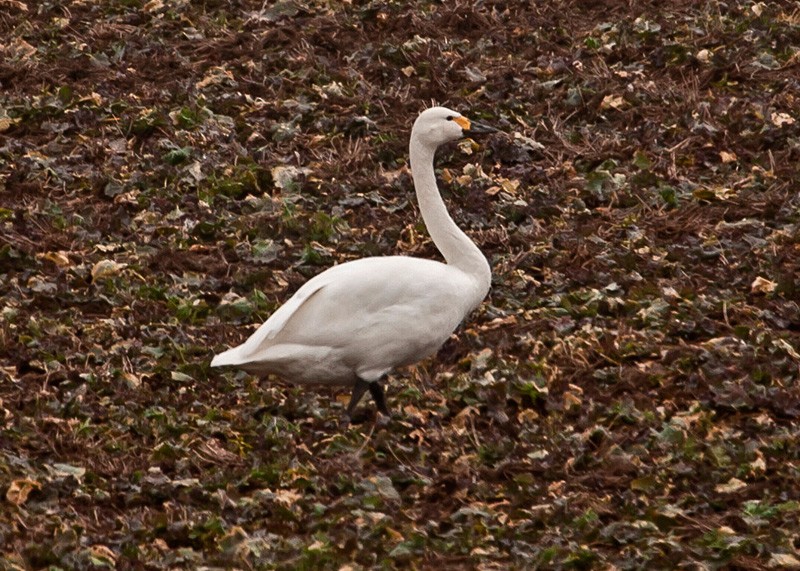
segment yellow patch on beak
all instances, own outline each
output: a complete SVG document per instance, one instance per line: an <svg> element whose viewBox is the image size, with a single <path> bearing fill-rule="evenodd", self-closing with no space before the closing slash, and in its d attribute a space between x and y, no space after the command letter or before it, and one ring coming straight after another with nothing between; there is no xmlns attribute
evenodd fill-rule
<svg viewBox="0 0 800 571"><path fill-rule="evenodd" d="M461 117L456 117L452 120L455 122L465 131L469 131L471 126L470 122L466 117L460 116Z"/></svg>

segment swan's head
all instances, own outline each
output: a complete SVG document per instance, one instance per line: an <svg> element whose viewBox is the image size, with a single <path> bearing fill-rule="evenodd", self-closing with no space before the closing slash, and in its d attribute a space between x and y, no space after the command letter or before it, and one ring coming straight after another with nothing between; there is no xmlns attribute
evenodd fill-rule
<svg viewBox="0 0 800 571"><path fill-rule="evenodd" d="M416 120L412 129L412 140L416 139L425 145L437 147L447 142L475 134L494 132L493 128L470 120L459 113L444 107L433 107L422 112Z"/></svg>

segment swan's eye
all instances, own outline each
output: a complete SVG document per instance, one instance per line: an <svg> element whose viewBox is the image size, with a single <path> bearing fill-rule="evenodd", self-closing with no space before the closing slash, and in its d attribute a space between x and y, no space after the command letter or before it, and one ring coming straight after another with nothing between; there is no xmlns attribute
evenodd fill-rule
<svg viewBox="0 0 800 571"><path fill-rule="evenodd" d="M448 121L452 121L454 118L454 116L450 115L446 117L447 122Z"/></svg>

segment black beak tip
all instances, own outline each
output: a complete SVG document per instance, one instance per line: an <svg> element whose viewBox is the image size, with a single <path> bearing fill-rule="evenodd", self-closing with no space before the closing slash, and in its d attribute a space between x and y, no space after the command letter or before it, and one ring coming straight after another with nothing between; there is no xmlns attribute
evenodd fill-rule
<svg viewBox="0 0 800 571"><path fill-rule="evenodd" d="M498 130L488 125L479 122L471 121L469 130L466 132L469 134L487 134L497 132Z"/></svg>

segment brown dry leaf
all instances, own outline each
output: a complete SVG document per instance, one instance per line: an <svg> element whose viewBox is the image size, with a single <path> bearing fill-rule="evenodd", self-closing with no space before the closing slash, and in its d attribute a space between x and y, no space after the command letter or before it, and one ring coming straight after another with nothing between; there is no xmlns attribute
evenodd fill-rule
<svg viewBox="0 0 800 571"><path fill-rule="evenodd" d="M41 489L41 484L37 481L26 479L21 479L12 481L6 493L6 500L17 506L24 504L27 500L29 495L32 491Z"/></svg>
<svg viewBox="0 0 800 571"><path fill-rule="evenodd" d="M514 179L510 179L500 178L501 185L505 191L512 195L516 194L521 184L519 180Z"/></svg>
<svg viewBox="0 0 800 571"><path fill-rule="evenodd" d="M777 286L777 283L762 277L758 276L751 284L751 293L770 293L774 292Z"/></svg>
<svg viewBox="0 0 800 571"><path fill-rule="evenodd" d="M63 251L53 251L37 255L37 258L44 260L49 261L53 263L57 266L61 268L69 267L72 264L67 256L67 252Z"/></svg>
<svg viewBox="0 0 800 571"><path fill-rule="evenodd" d="M7 6L19 10L23 12L28 12L28 6L24 2L17 0L0 0L0 6Z"/></svg>
<svg viewBox="0 0 800 571"><path fill-rule="evenodd" d="M508 315L510 316L496 318L489 322L480 326L479 329L482 331L488 331L500 328L506 326L513 326L517 324L517 319L515 315Z"/></svg>
<svg viewBox="0 0 800 571"><path fill-rule="evenodd" d="M15 118L14 119L7 117L0 117L0 133L4 132L11 128L11 127L19 122L19 119Z"/></svg>
<svg viewBox="0 0 800 571"><path fill-rule="evenodd" d="M453 420L452 425L460 435L462 433L465 427L469 418L474 415L479 415L479 412L477 408L470 406L468 406L463 409L455 416Z"/></svg>
<svg viewBox="0 0 800 571"><path fill-rule="evenodd" d="M142 382L141 378L135 374L130 372L122 372L120 377L124 384L129 388L135 390L141 388Z"/></svg>
<svg viewBox="0 0 800 571"><path fill-rule="evenodd" d="M144 5L142 9L146 12L157 12L161 10L164 6L164 2L161 0L151 0Z"/></svg>
<svg viewBox="0 0 800 571"><path fill-rule="evenodd" d="M618 95L609 94L604 97L600 105L600 109L608 109L612 108L618 110L622 109L627 105L623 97Z"/></svg>
<svg viewBox="0 0 800 571"><path fill-rule="evenodd" d="M794 359L796 360L800 360L800 353L788 342L784 339L777 339L772 341L772 345L784 351Z"/></svg>
<svg viewBox="0 0 800 571"><path fill-rule="evenodd" d="M794 555L786 553L775 553L771 554L768 566L772 568L787 569L800 569L800 561Z"/></svg>
<svg viewBox="0 0 800 571"><path fill-rule="evenodd" d="M294 504L302 498L301 494L292 490L287 490L278 490L274 492L274 496L275 500L279 502L289 506Z"/></svg>
<svg viewBox="0 0 800 571"><path fill-rule="evenodd" d="M223 465L239 465L243 461L237 455L225 449L218 439L213 438L201 444L196 453L205 460L212 463Z"/></svg>
<svg viewBox="0 0 800 571"><path fill-rule="evenodd" d="M404 541L405 537L401 533L394 529L390 527L385 527L386 531L389 536L393 541L398 542Z"/></svg>
<svg viewBox="0 0 800 571"><path fill-rule="evenodd" d="M762 454L759 451L759 456L752 462L748 465L753 473L758 475L762 475L766 472L767 466Z"/></svg>
<svg viewBox="0 0 800 571"><path fill-rule="evenodd" d="M477 144L471 139L462 139L457 145L461 153L468 155L471 155L479 148Z"/></svg>
<svg viewBox="0 0 800 571"><path fill-rule="evenodd" d="M692 193L695 198L708 201L719 200L724 201L730 198L736 194L732 189L725 187L715 187L713 188L696 188Z"/></svg>
<svg viewBox="0 0 800 571"><path fill-rule="evenodd" d="M89 95L85 96L78 100L78 103L91 103L98 107L102 105L103 101L102 96L96 92L91 92Z"/></svg>
<svg viewBox="0 0 800 571"><path fill-rule="evenodd" d="M780 112L773 112L771 115L771 120L774 125L780 128L786 125L790 125L794 124L795 120L793 117L786 113Z"/></svg>
<svg viewBox="0 0 800 571"><path fill-rule="evenodd" d="M722 151L719 153L721 161L725 164L737 161L738 157L734 152Z"/></svg>
<svg viewBox="0 0 800 571"><path fill-rule="evenodd" d="M391 170L381 170L380 174L382 178L386 181L390 183L395 181L400 178L403 174L411 172L406 165L397 169ZM448 183L452 180L452 177L447 169L443 169L442 175L444 180L445 174L446 170L448 178L444 181Z"/></svg>
<svg viewBox="0 0 800 571"><path fill-rule="evenodd" d="M99 544L91 547L90 549L93 559L99 560L105 563L106 562L113 564L116 564L117 555L108 547L104 545Z"/></svg>
<svg viewBox="0 0 800 571"><path fill-rule="evenodd" d="M3 52L5 52L5 57L12 60L24 60L31 59L36 53L36 48L21 38L15 38L13 42L7 46L4 47Z"/></svg>
<svg viewBox="0 0 800 571"><path fill-rule="evenodd" d="M582 398L573 392L568 391L563 394L563 400L564 408L569 410L570 409L579 408L582 404Z"/></svg>
<svg viewBox="0 0 800 571"><path fill-rule="evenodd" d="M516 196L521 183L519 180L503 178L499 178L498 181L501 185L494 185L485 190L485 193L490 196L494 196L501 191L503 191L512 196Z"/></svg>
<svg viewBox="0 0 800 571"><path fill-rule="evenodd" d="M401 502L403 500L393 484L391 478L384 476L375 476L367 479L374 487L375 491L385 500L397 502ZM298 498L303 497L299 494L297 494Z"/></svg>
<svg viewBox="0 0 800 571"><path fill-rule="evenodd" d="M461 455L450 463L454 474L462 476L467 476L473 473L474 467L478 465L477 456L478 455L471 453ZM461 497L466 496L467 489L463 489L458 491L463 494Z"/></svg>
<svg viewBox="0 0 800 571"><path fill-rule="evenodd" d="M726 483L715 486L715 491L719 493L732 493L746 487L748 485L740 479L733 477Z"/></svg>
<svg viewBox="0 0 800 571"><path fill-rule="evenodd" d="M208 70L202 80L195 83L195 87L198 89L202 89L209 86L225 84L230 85L235 83L234 75L231 71L222 66L214 66Z"/></svg>
<svg viewBox="0 0 800 571"><path fill-rule="evenodd" d="M407 405L402 409L407 417L411 417L416 423L422 424L426 421L429 414L427 411L422 411L416 407L412 405Z"/></svg>
<svg viewBox="0 0 800 571"><path fill-rule="evenodd" d="M563 480L553 482L547 486L547 490L549 494L555 497L562 497L564 489L566 486L566 482Z"/></svg>
<svg viewBox="0 0 800 571"><path fill-rule="evenodd" d="M93 280L108 278L116 275L127 266L127 264L115 262L114 260L105 259L97 262L92 268L91 273Z"/></svg>
<svg viewBox="0 0 800 571"><path fill-rule="evenodd" d="M420 429L415 429L409 433L409 438L416 441L417 445L421 445L422 443L426 441L426 435L424 431Z"/></svg>

